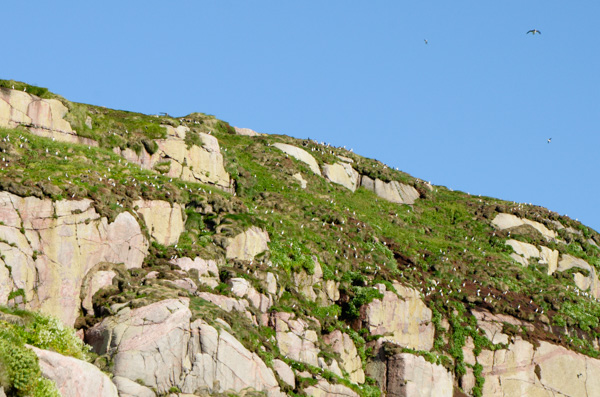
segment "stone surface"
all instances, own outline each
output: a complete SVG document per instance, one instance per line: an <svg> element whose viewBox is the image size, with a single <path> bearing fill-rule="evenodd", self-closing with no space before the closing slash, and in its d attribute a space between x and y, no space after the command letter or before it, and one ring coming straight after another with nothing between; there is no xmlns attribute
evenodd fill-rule
<svg viewBox="0 0 600 397"><path fill-rule="evenodd" d="M113 382L116 386L119 393L119 397L156 397L156 394L149 388L133 381L127 378L119 376L113 377Z"/></svg>
<svg viewBox="0 0 600 397"><path fill-rule="evenodd" d="M177 243L181 234L184 230L184 223L182 214L183 210L182 206L176 203L172 205L168 202L159 200L138 200L133 203L134 207L138 207L137 211L141 216L144 221L149 232L153 239L160 244L167 246Z"/></svg>
<svg viewBox="0 0 600 397"><path fill-rule="evenodd" d="M129 161L149 170L154 170L158 164L167 164L169 168L165 175L172 177L180 178L185 181L199 182L213 185L222 190L232 192L232 184L229 174L225 171L223 158L218 141L214 136L203 133L199 134L202 142L201 146L193 145L189 147L185 141L185 137L190 128L182 126L175 128L168 126L164 126L167 131L167 139L156 139L157 149L152 155L143 149L139 154L128 148L124 149L115 148L114 151Z"/></svg>
<svg viewBox="0 0 600 397"><path fill-rule="evenodd" d="M553 250L547 247L543 246L541 247L540 258L539 263L548 265L548 269L547 274L550 275L556 271L558 267L558 262L559 254L558 250Z"/></svg>
<svg viewBox="0 0 600 397"><path fill-rule="evenodd" d="M257 132L252 130L248 128L242 128L234 127L235 131L237 135L249 136L253 137L262 135Z"/></svg>
<svg viewBox="0 0 600 397"><path fill-rule="evenodd" d="M268 250L268 243L270 240L267 232L253 225L252 227L232 238L226 248L226 259L236 259L250 261L258 254Z"/></svg>
<svg viewBox="0 0 600 397"><path fill-rule="evenodd" d="M587 271L588 274L578 273L574 273L574 281L580 290L589 291L595 299L600 297L600 283L595 268L588 264L585 260L566 254L562 255L558 264L557 271L565 271L574 268L579 268Z"/></svg>
<svg viewBox="0 0 600 397"><path fill-rule="evenodd" d="M275 143L272 145L279 149L285 153L308 165L312 172L320 176L321 174L318 164L314 157L305 150L292 145L281 143Z"/></svg>
<svg viewBox="0 0 600 397"><path fill-rule="evenodd" d="M343 333L339 330L336 330L331 333L323 336L324 343L331 345L334 352L340 355L341 363L342 368L349 374L349 378L351 382L361 384L365 382L365 375L362 366L362 362L355 345L349 335Z"/></svg>
<svg viewBox="0 0 600 397"><path fill-rule="evenodd" d="M307 186L307 181L303 178L301 173L297 173L293 175L293 179L294 178L300 182L300 185L302 189L305 189Z"/></svg>
<svg viewBox="0 0 600 397"><path fill-rule="evenodd" d="M402 204L413 204L420 196L418 192L414 187L394 181L386 183L378 179L373 180L369 177L363 175L361 178L361 186L372 191L380 197L390 202Z"/></svg>
<svg viewBox="0 0 600 397"><path fill-rule="evenodd" d="M379 283L376 287L385 295L382 299L376 299L361 308L361 314L360 318L364 326L369 330L372 335L382 335L381 340L388 341L417 350L428 350L432 349L435 330L431 321L433 312L421 301L419 293L415 290L394 282L394 287L399 295L391 291L387 291L385 285Z"/></svg>
<svg viewBox="0 0 600 397"><path fill-rule="evenodd" d="M211 259L207 260L199 257L193 259L186 257L182 257L170 261L172 263L178 266L183 270L189 272L196 271L200 282L213 288L215 288L219 283L218 275L219 271L216 261Z"/></svg>
<svg viewBox="0 0 600 397"><path fill-rule="evenodd" d="M58 389L63 397L119 397L116 386L111 382L110 378L93 365L84 361L76 359L72 357L64 356L55 352L39 349L32 346L27 346L36 353L39 361L39 365L43 376L54 381Z"/></svg>
<svg viewBox="0 0 600 397"><path fill-rule="evenodd" d="M90 139L77 136L76 132L72 130L71 126L64 118L68 111L65 105L57 99L43 99L25 92L0 87L0 127L14 128L20 125L29 127L31 132L37 135L54 138L59 141L84 144L97 146L96 142Z"/></svg>
<svg viewBox="0 0 600 397"><path fill-rule="evenodd" d="M293 388L295 388L295 376L293 371L284 361L277 359L273 359L273 368L280 378L288 385Z"/></svg>
<svg viewBox="0 0 600 397"><path fill-rule="evenodd" d="M428 362L422 357L406 353L401 353L393 356L388 359L387 397L453 397L453 377L443 366L433 364Z"/></svg>
<svg viewBox="0 0 600 397"><path fill-rule="evenodd" d="M238 297L247 299L250 303L253 306L261 312L266 313L273 304L273 299L269 296L261 294L251 285L247 279L241 278L233 278L228 281L232 294Z"/></svg>
<svg viewBox="0 0 600 397"><path fill-rule="evenodd" d="M484 350L477 359L483 367L482 375L486 378L483 388L483 395L487 397L549 396L586 397L600 395L600 361L568 350L562 347L542 341L537 349L529 342L517 338L505 349L494 352Z"/></svg>
<svg viewBox="0 0 600 397"><path fill-rule="evenodd" d="M25 292L26 307L56 316L67 325L72 325L78 315L81 304L81 288L84 277L99 262L123 263L126 269L140 267L148 251L148 244L135 218L128 212L120 213L112 223L97 214L90 200L69 201L65 200L54 202L48 199L43 200L32 197L21 198L6 192L0 192L0 217L3 223L0 227L0 248L3 256L0 260L0 273L7 277L0 288L0 304L6 304L7 292L21 289ZM12 268L9 276L6 270Z"/></svg>
<svg viewBox="0 0 600 397"><path fill-rule="evenodd" d="M359 180L359 176L358 172L354 170L350 164L343 162L342 163L328 164L323 164L323 175L329 180L334 183L341 185L354 192L358 186Z"/></svg>
<svg viewBox="0 0 600 397"><path fill-rule="evenodd" d="M207 292L200 292L196 295L201 298L214 304L224 310L230 312L233 310L245 313L249 305L248 301L244 300L239 300L234 298Z"/></svg>
<svg viewBox="0 0 600 397"><path fill-rule="evenodd" d="M508 315L502 314L493 314L485 310L472 310L472 314L477 320L478 327L485 332L486 337L495 344L500 343L507 343L510 341L510 337L502 332L505 322L520 328L524 328L531 332L535 328L529 323L520 320Z"/></svg>
<svg viewBox="0 0 600 397"><path fill-rule="evenodd" d="M528 266L529 262L529 258L540 258L540 252L534 245L511 239L506 242L506 244L512 247L514 251L510 256L518 262L523 266Z"/></svg>
<svg viewBox="0 0 600 397"><path fill-rule="evenodd" d="M316 385L308 387L304 389L304 393L309 396L316 397L358 397L359 395L351 389L343 385L339 384L331 384L324 380L325 379L320 379Z"/></svg>
<svg viewBox="0 0 600 397"><path fill-rule="evenodd" d="M275 328L277 343L281 353L288 358L315 366L319 366L318 356L319 350L317 346L318 340L318 335L314 330L310 329L308 323L301 319L295 319L291 313L283 312L280 312L271 314L271 325Z"/></svg>
<svg viewBox="0 0 600 397"><path fill-rule="evenodd" d="M520 218L514 215L505 213L501 213L496 216L492 222L493 226L500 230L508 229L519 226L523 225L527 225L531 226L541 233L546 239L551 240L556 238L556 234L553 230L549 230L546 226L538 222L527 219Z"/></svg>
<svg viewBox="0 0 600 397"><path fill-rule="evenodd" d="M146 386L155 389L158 394L167 393L173 386L185 393L194 393L198 390L205 390L210 393L229 391L238 392L248 388L266 392L268 396L278 396L282 395L274 374L256 354L249 351L236 339L224 329L220 331L200 320L190 323L192 315L188 307L189 302L187 298L163 300L147 306L135 309L124 308L115 316L106 318L86 332L86 341L91 344L97 354L108 354L114 362L112 371L115 376L126 378L132 381L140 381Z"/></svg>
<svg viewBox="0 0 600 397"><path fill-rule="evenodd" d="M95 272L92 276L88 278L87 283L84 283L83 288L84 292L82 300L82 307L88 312L93 312L93 304L92 299L95 293L101 289L112 284L112 279L117 275L116 271L108 270L106 271L101 271Z"/></svg>

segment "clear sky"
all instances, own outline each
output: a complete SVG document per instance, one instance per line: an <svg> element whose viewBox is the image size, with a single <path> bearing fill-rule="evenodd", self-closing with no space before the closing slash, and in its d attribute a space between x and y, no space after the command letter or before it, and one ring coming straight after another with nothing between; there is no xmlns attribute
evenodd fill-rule
<svg viewBox="0 0 600 397"><path fill-rule="evenodd" d="M484 1L479 0L367 1L344 0L264 1L50 1L3 2L0 77L44 86L70 100L145 113L167 112L178 117L197 111L212 114L236 126L302 138L308 137L353 149L358 154L377 159L420 178L458 190L545 206L600 231L600 189L598 174L600 167L600 0L518 0ZM525 34L535 27L542 35Z"/></svg>

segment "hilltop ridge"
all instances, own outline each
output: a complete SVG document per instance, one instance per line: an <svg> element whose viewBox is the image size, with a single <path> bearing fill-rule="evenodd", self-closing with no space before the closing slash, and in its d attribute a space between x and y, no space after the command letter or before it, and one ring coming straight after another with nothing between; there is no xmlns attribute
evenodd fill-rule
<svg viewBox="0 0 600 397"><path fill-rule="evenodd" d="M147 115L73 103L42 88L0 79L0 334L16 348L0 343L0 368L10 375L0 378L0 387L8 396L49 395L51 388L69 396L87 383L90 396L234 395L403 396L534 396L552 393L573 396L600 394L599 338L600 334L600 234L579 222L542 207L469 194L434 185L350 151L311 140L257 133L198 112L182 117ZM54 369L67 359L79 376L69 380ZM13 367L21 355L32 357L25 368ZM54 334L46 345L28 335ZM66 331L47 319L48 314L63 321ZM35 375L22 382L19 374L29 371ZM76 342L76 332L91 348Z"/></svg>

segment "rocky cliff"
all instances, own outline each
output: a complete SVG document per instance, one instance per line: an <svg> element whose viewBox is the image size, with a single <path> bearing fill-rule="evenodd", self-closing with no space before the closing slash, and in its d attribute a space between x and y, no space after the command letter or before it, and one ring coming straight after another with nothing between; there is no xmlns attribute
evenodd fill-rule
<svg viewBox="0 0 600 397"><path fill-rule="evenodd" d="M257 133L197 112L181 118L137 114L70 102L41 88L13 81L0 82L0 396L182 396L230 395L301 396L600 396L599 325L600 307L600 235L586 226L544 208L471 195L426 183L371 159L318 142Z"/></svg>

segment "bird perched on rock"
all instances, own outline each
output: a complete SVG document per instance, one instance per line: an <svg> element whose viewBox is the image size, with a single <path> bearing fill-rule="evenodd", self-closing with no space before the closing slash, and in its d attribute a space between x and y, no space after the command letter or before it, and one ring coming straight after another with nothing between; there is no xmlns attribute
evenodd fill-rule
<svg viewBox="0 0 600 397"><path fill-rule="evenodd" d="M533 30L529 30L527 33L527 34L532 33L532 35L535 35L537 32L537 34L541 34L541 31L540 31L536 29L531 29Z"/></svg>

